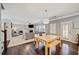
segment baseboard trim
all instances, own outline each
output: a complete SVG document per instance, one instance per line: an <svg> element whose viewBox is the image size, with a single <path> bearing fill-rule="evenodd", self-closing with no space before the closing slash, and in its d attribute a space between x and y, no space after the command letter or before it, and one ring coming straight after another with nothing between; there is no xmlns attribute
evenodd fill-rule
<svg viewBox="0 0 79 59"><path fill-rule="evenodd" d="M66 40L62 39L65 41L72 42L70 43L78 44L78 43L70 40Z"/></svg>

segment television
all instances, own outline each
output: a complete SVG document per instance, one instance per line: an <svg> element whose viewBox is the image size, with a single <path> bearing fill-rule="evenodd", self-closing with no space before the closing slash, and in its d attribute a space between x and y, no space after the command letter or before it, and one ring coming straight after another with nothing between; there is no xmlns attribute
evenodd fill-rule
<svg viewBox="0 0 79 59"><path fill-rule="evenodd" d="M30 33L34 31L32 30L29 31Z"/></svg>
<svg viewBox="0 0 79 59"><path fill-rule="evenodd" d="M34 25L30 24L32 25L28 25L29 28L34 28Z"/></svg>

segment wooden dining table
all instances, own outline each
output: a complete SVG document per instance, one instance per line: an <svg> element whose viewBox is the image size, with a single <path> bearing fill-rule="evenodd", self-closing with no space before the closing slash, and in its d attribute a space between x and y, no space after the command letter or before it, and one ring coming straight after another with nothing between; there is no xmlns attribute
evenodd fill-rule
<svg viewBox="0 0 79 59"><path fill-rule="evenodd" d="M48 53L48 51L50 48L50 47L54 46L54 47L58 45L59 43L60 45L58 46L61 46L61 43L60 36L54 35L42 35L44 36L35 35L36 48L39 48L39 42L44 41L45 43L45 55L51 54L51 49ZM48 50L48 48L49 48L49 49Z"/></svg>

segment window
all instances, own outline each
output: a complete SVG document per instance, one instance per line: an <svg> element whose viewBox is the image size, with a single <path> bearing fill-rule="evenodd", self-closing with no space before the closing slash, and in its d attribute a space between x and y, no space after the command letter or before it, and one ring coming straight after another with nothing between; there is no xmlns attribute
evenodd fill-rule
<svg viewBox="0 0 79 59"><path fill-rule="evenodd" d="M56 34L56 24L50 24L50 33L52 34Z"/></svg>
<svg viewBox="0 0 79 59"><path fill-rule="evenodd" d="M70 22L62 22L61 25L61 30L62 30L61 34L63 38L68 39L71 37L71 31L72 27L71 24L73 24L69 21Z"/></svg>
<svg viewBox="0 0 79 59"><path fill-rule="evenodd" d="M37 25L36 27L36 31L39 32L45 32L45 25Z"/></svg>
<svg viewBox="0 0 79 59"><path fill-rule="evenodd" d="M66 23L63 27L63 33L62 33L64 38L68 38L68 25Z"/></svg>

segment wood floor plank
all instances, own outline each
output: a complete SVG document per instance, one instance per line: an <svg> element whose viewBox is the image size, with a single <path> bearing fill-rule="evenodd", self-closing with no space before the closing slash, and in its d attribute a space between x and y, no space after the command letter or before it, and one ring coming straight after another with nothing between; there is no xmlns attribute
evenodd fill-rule
<svg viewBox="0 0 79 59"><path fill-rule="evenodd" d="M24 44L20 45L9 48L8 49L7 53L5 54L2 55L44 55L44 47L43 45L41 49L41 46L40 49L36 49L35 46L34 42L30 42L32 43ZM57 51L55 47L53 48L52 49L52 55L77 55L78 53L78 49L77 45L66 41L62 41L62 44L61 49L57 49Z"/></svg>

